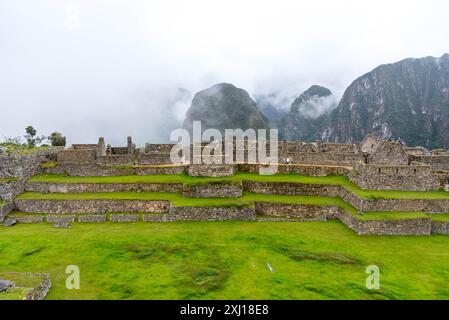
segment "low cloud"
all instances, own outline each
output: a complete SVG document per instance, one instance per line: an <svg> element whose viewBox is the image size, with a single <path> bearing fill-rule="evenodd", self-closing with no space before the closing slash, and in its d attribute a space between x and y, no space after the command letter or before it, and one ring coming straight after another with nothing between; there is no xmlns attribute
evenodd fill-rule
<svg viewBox="0 0 449 320"><path fill-rule="evenodd" d="M449 21L446 16L449 5L446 1L396 1L359 2L355 0L302 2L291 0L269 1L220 1L202 0L194 1L172 0L163 1L49 0L1 0L0 6L0 137L23 135L26 125L33 125L41 135L59 131L66 135L69 143L94 143L101 135L112 145L125 145L127 135L132 135L136 143L168 141L171 128L180 126L194 93L219 82L229 82L248 91L253 98L274 94L272 103L286 110L297 95L312 84L318 83L330 88L338 96L358 76L383 63L392 62L411 56L418 57L430 55L439 56L448 50L443 40L449 31ZM316 113L325 112L327 103L317 104ZM179 87L191 94L179 94Z"/></svg>

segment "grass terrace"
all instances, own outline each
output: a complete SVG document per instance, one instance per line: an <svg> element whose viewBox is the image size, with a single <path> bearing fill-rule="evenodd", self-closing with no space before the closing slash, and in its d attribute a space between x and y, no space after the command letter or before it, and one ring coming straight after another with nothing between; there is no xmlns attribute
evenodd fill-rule
<svg viewBox="0 0 449 320"><path fill-rule="evenodd" d="M23 155L31 155L35 153L36 151L45 150L49 148L49 146L48 145L44 145L36 147L29 147L25 145L15 144L16 143L2 142L4 143L0 143L0 147L4 148L7 155L8 154L9 155L14 154L22 156Z"/></svg>
<svg viewBox="0 0 449 320"><path fill-rule="evenodd" d="M359 220L401 220L423 218L427 218L436 221L449 221L449 213L445 214L428 214L421 212L366 212L362 215L358 214L358 210L340 198L336 197L306 196L274 195L269 195L245 192L243 196L239 198L187 198L177 193L145 192L120 192L98 193L50 193L46 194L27 192L18 196L18 199L68 200L91 200L104 199L127 200L169 200L173 206L196 206L219 207L235 206L238 207L253 206L255 202L267 202L289 204L304 204L326 206L338 206Z"/></svg>
<svg viewBox="0 0 449 320"><path fill-rule="evenodd" d="M252 206L255 201L275 202L279 203L320 205L339 206L351 213L356 213L356 209L338 197L300 196L276 195L268 195L253 193L249 193L245 192L242 197L236 198L187 198L177 193L149 192L116 192L94 193L50 193L44 194L31 192L27 192L18 196L17 199L34 199L67 200L111 199L120 200L169 200L175 206Z"/></svg>
<svg viewBox="0 0 449 320"><path fill-rule="evenodd" d="M56 161L50 160L52 161L47 161L40 164L40 167L44 169L53 168L55 168L57 165Z"/></svg>
<svg viewBox="0 0 449 320"><path fill-rule="evenodd" d="M231 222L193 222L117 224L110 223L92 224L73 224L71 229L56 229L47 223L26 225L19 224L11 228L0 227L2 238L0 245L0 272L16 271L21 272L49 273L53 284L46 299L449 299L449 237L436 235L431 237L413 236L372 236L360 237L339 222L278 223ZM66 290L66 266L76 264L81 270L81 290ZM365 284L367 275L365 271L368 265L378 265L381 273L380 290L367 290ZM274 272L268 271L267 262L273 267ZM19 298L18 293L9 299Z"/></svg>
<svg viewBox="0 0 449 320"><path fill-rule="evenodd" d="M306 184L340 185L364 199L449 199L449 192L441 191L408 191L386 190L368 190L362 189L352 182L345 176L330 176L316 177L304 176L296 174L280 174L269 176L264 176L254 173L246 173L240 172L233 176L221 178L199 177L191 177L186 174L174 175L157 175L137 176L139 175L123 176L89 177L80 177L52 174L47 175L43 174L37 175L29 179L29 182L68 183L184 183L189 184L215 182L219 181L240 183L244 180L270 182L286 182Z"/></svg>

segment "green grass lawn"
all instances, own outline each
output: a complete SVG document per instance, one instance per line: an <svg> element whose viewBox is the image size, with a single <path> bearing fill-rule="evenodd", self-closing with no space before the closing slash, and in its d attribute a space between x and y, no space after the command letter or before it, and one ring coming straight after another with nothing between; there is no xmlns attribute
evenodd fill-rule
<svg viewBox="0 0 449 320"><path fill-rule="evenodd" d="M71 229L57 229L48 224L18 225L10 228L0 227L0 272L23 272L50 273L53 284L47 299L333 299L449 299L449 237L441 236L424 237L416 236L358 236L339 222L288 223L198 222L115 224L110 223L92 224L73 224ZM66 275L65 270L68 265L76 265L80 268L81 290L69 290L65 288ZM366 268L370 265L377 265L380 269L380 290L371 291L365 288ZM266 265L267 261L275 269L271 274Z"/></svg>
<svg viewBox="0 0 449 320"><path fill-rule="evenodd" d="M375 190L366 190L362 189L352 182L345 176L329 176L317 177L303 176L296 174L280 174L269 176L262 176L255 173L246 173L240 172L233 176L222 178L198 177L191 177L186 174L174 175L157 175L137 176L139 175L123 176L89 177L79 177L51 174L48 175L42 174L37 175L29 179L30 182L71 183L186 183L188 184L224 181L233 182L240 182L244 180L274 182L288 182L308 184L341 185L361 197L367 199L449 199L449 192L441 191L430 191L426 192L420 191Z"/></svg>
<svg viewBox="0 0 449 320"><path fill-rule="evenodd" d="M9 154L14 154L22 156L25 155L29 155L33 154L38 151L48 149L49 145L45 145L34 147L29 147L25 145L23 145L12 143L6 142L2 142L0 145L1 147L5 148L5 150L6 154L11 155Z"/></svg>
<svg viewBox="0 0 449 320"><path fill-rule="evenodd" d="M17 178L0 178L0 184L3 183L7 183L12 182L17 180Z"/></svg>
<svg viewBox="0 0 449 320"><path fill-rule="evenodd" d="M429 214L429 215L433 221L445 222L449 222L449 213L445 213L443 214Z"/></svg>

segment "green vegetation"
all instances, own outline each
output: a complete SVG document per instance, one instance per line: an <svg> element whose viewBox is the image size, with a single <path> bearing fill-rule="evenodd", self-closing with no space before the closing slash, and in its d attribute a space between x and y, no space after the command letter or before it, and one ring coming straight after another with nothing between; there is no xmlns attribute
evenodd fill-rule
<svg viewBox="0 0 449 320"><path fill-rule="evenodd" d="M445 213L443 214L429 214L429 215L433 221L444 222L449 222L449 213Z"/></svg>
<svg viewBox="0 0 449 320"><path fill-rule="evenodd" d="M0 183L6 183L13 182L17 180L18 179L13 177L11 178L0 178Z"/></svg>
<svg viewBox="0 0 449 320"><path fill-rule="evenodd" d="M61 134L62 133L57 132L53 132L48 138L50 141L52 146L65 146L66 144L66 137Z"/></svg>
<svg viewBox="0 0 449 320"><path fill-rule="evenodd" d="M52 161L47 161L40 164L40 167L44 169L47 168L55 168L57 164L56 162L51 160Z"/></svg>
<svg viewBox="0 0 449 320"><path fill-rule="evenodd" d="M124 176L90 177L77 177L53 174L46 175L42 174L33 177L28 181L33 182L66 183L204 183L216 181L229 182L240 182L244 180L268 182L287 182L307 184L340 185L364 199L449 199L449 192L441 191L430 191L426 192L418 191L400 191L378 190L366 190L362 189L352 182L345 176L331 176L317 177L303 176L296 174L280 174L269 176L264 176L253 173L246 173L240 172L233 176L222 178L198 177L191 177L186 174L176 175L159 175L137 176L138 175Z"/></svg>
<svg viewBox="0 0 449 320"><path fill-rule="evenodd" d="M27 155L31 155L40 150L44 150L48 148L46 145L37 147L31 147L31 148L25 145L18 144L6 142L2 143L0 143L0 147L2 147L5 149L5 153L9 155L15 154L20 156Z"/></svg>
<svg viewBox="0 0 449 320"><path fill-rule="evenodd" d="M49 224L18 225L11 228L0 227L2 238L0 245L0 272L18 271L23 272L50 273L52 284L47 299L411 299L449 299L449 237L436 235L431 237L411 236L359 236L337 221L301 223L195 222L116 224L111 223L91 224L73 224L71 229L55 229ZM81 290L67 290L65 284L67 275L65 271L68 265L76 265L80 268ZM380 269L380 290L367 290L365 286L366 268L370 265L377 265ZM267 269L267 261L274 269L273 274Z"/></svg>
<svg viewBox="0 0 449 320"><path fill-rule="evenodd" d="M0 293L0 300L23 300L32 288L29 288L18 287L10 289L8 291Z"/></svg>
<svg viewBox="0 0 449 320"><path fill-rule="evenodd" d="M23 300L32 288L38 288L43 278L37 276L29 274L18 273L20 274L12 273L0 273L0 279L8 280L14 282L16 287L9 289L5 292L0 293L0 300Z"/></svg>

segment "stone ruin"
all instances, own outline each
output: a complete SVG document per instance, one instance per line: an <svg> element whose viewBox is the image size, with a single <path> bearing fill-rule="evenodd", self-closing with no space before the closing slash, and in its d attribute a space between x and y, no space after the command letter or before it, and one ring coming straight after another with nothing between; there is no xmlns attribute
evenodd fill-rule
<svg viewBox="0 0 449 320"><path fill-rule="evenodd" d="M448 188L447 183L449 175L449 153L443 150L431 151L421 147L404 147L401 142L381 140L369 134L360 144L344 144L321 142L308 143L293 141L281 141L278 146L279 172L295 169L285 169L284 165L295 166L327 166L346 167L352 169L348 175L351 180L362 188L382 190L409 190L428 191ZM224 176L233 175L235 171L232 165L224 165L225 143L219 142L218 147L221 152L215 155L216 164L194 164L193 148L197 148L200 155L209 145L205 143L191 146L189 156L180 163L171 163L170 154L174 144L146 144L144 148L136 148L131 137L127 137L127 145L123 147L112 147L105 144L105 140L101 136L97 144L75 144L68 148L57 152L57 166L49 170L50 172L61 173L78 176L93 176L139 174L141 175L158 173L165 174L186 172L196 176ZM243 166L255 166L259 164L258 159L250 159L249 154L250 144L246 141L234 141L232 148L234 152L233 164ZM242 151L243 159L236 159L236 150ZM214 150L208 152L214 157ZM266 151L270 153L269 144ZM254 144L256 152L258 146Z"/></svg>
<svg viewBox="0 0 449 320"><path fill-rule="evenodd" d="M44 193L148 191L181 193L184 197L239 197L245 192L292 195L339 197L361 212L416 211L435 213L449 212L449 200L421 199L363 199L341 186L301 184L279 184L245 181L239 185L229 183L196 185L170 184L90 184L86 183L70 184L26 183L27 178L37 173L62 174L73 176L109 176L171 174L187 174L192 176L221 177L230 176L239 171L257 173L264 165L256 158L250 158L251 142L234 140L231 144L216 142L210 153L217 163L207 164L195 161L192 149L202 152L210 147L205 143L192 145L187 156L178 163L171 163L170 153L175 144L146 144L141 148L136 147L131 137L127 138L127 146L117 147L106 144L105 139L101 137L96 144L75 144L65 149L50 149L36 155L23 158L12 158L6 155L0 155L0 179L15 177L13 181L0 181L0 200L7 201L0 205L0 219L13 210L25 212L44 212L49 216L33 215L14 217L20 222L47 222L57 223L114 221L119 222L134 222L139 220L141 213L143 221L162 222L178 220L219 220L234 219L255 221L255 213L268 213L275 215L280 212L301 221L309 219L322 221L331 218L337 218L361 234L404 234L398 223L362 222L346 216L338 207L316 207L304 205L280 205L256 203L255 208L242 208L174 207L169 201L127 200L111 200L61 201L16 199L17 195L25 191ZM374 190L413 190L418 191L449 190L449 153L445 150L430 150L420 147L407 147L398 141L385 141L369 135L359 144L346 144L319 142L279 141L277 153L279 173L296 173L306 176L345 175L360 188ZM426 220L416 226L410 221L409 234L426 234L431 233L430 220ZM222 164L225 148L232 148L234 155L232 164ZM449 233L449 224L437 228ZM235 157L236 151L241 151L242 158ZM270 156L272 151L267 144L266 149ZM286 217L269 218L280 221ZM118 212L131 214L106 214Z"/></svg>

